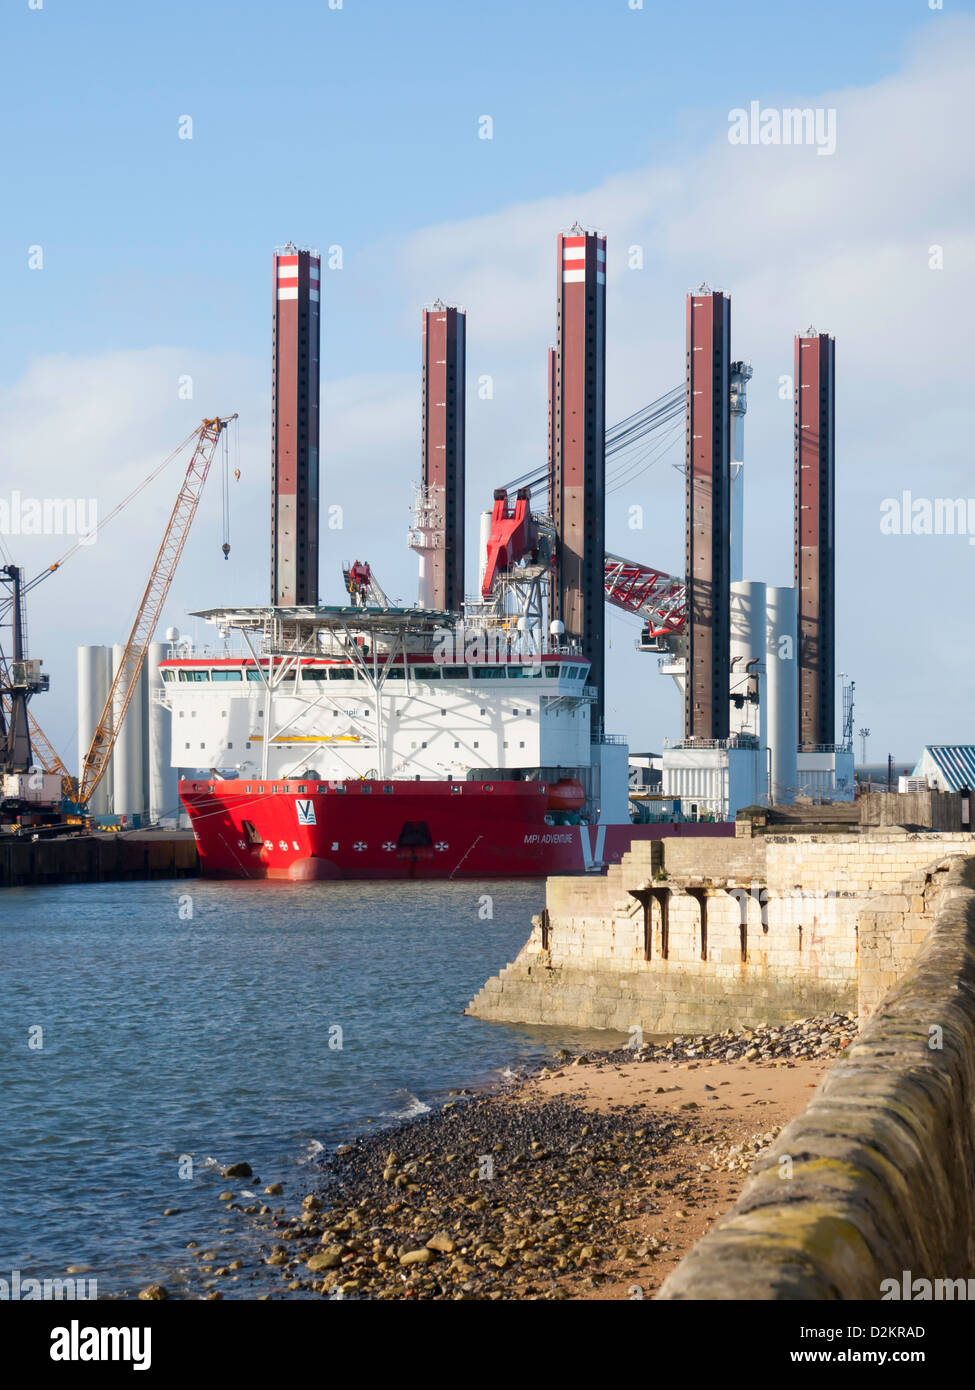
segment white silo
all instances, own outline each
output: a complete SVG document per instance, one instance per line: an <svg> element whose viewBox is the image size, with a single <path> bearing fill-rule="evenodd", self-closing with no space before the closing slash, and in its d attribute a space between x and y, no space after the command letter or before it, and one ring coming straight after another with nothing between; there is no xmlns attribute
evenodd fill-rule
<svg viewBox="0 0 975 1390"><path fill-rule="evenodd" d="M110 689L112 676L112 649L106 646L86 645L78 647L78 692L77 715L79 765L78 769L79 787L83 776L83 762L102 713ZM105 775L89 801L89 810L92 815L109 815L112 809L112 769L110 761Z"/></svg>
<svg viewBox="0 0 975 1390"><path fill-rule="evenodd" d="M762 751L766 745L767 681L766 644L766 586L764 582L740 580L731 584L730 617L730 683L731 701L729 726L731 734L745 733L757 737Z"/></svg>
<svg viewBox="0 0 975 1390"><path fill-rule="evenodd" d="M795 588L769 586L766 591L767 631L768 739L771 756L772 801L776 804L788 805L794 802L798 781L797 756L798 728L797 611Z"/></svg>
<svg viewBox="0 0 975 1390"><path fill-rule="evenodd" d="M145 815L147 798L144 780L144 762L146 691L146 674L144 665L117 736L113 756L113 809L115 816L129 818ZM123 644L113 646L113 680L123 661L125 649ZM121 715L122 693L116 699L115 712L116 728Z"/></svg>
<svg viewBox="0 0 975 1390"><path fill-rule="evenodd" d="M154 642L149 647L146 664L148 709L147 713L148 789L148 803L150 819L154 823L161 817L175 817L179 815L178 782L178 770L171 766L171 712L158 701L164 685L158 663L171 656L171 642Z"/></svg>

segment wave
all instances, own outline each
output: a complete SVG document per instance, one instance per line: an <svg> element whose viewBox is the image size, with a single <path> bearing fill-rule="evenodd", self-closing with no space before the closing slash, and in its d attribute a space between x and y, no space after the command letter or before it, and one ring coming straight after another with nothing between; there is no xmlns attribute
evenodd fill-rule
<svg viewBox="0 0 975 1390"><path fill-rule="evenodd" d="M431 1106L407 1091L400 1092L406 1099L406 1103L403 1109L390 1112L384 1112L384 1117L400 1120L404 1120L416 1118L431 1111Z"/></svg>

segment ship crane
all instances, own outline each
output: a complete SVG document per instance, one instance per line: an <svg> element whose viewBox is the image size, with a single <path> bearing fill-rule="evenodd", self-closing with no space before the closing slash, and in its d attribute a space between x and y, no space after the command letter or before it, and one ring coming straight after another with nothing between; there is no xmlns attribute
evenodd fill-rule
<svg viewBox="0 0 975 1390"><path fill-rule="evenodd" d="M615 607L641 617L644 624L640 645L641 651L675 651L686 629L686 586L684 580L648 565L607 553L604 558L604 589L606 601ZM509 507L507 489L496 488L481 596L483 600L490 601L517 573L516 566L533 567L550 555L555 536L551 518L531 513L530 486L519 487L513 507Z"/></svg>
<svg viewBox="0 0 975 1390"><path fill-rule="evenodd" d="M343 576L346 590L357 607L375 607L387 609L391 606L390 601L374 576L368 563L356 560L351 564L343 567Z"/></svg>
<svg viewBox="0 0 975 1390"><path fill-rule="evenodd" d="M88 802L104 775L130 703L137 688L139 677L202 494L216 448L224 430L237 415L204 420L196 433L194 450L167 524L115 676L83 763L79 796L82 805Z"/></svg>

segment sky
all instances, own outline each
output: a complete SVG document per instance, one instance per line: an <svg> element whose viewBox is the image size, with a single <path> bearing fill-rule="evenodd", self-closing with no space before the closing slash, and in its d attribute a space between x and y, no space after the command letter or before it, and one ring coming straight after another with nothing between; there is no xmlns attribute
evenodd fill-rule
<svg viewBox="0 0 975 1390"><path fill-rule="evenodd" d="M271 250L287 240L320 249L326 259L323 355L323 507L341 507L342 529L323 532L322 600L342 599L341 563L366 558L390 596L416 600L416 558L405 545L420 462L420 311L437 297L468 309L468 574L476 573L477 516L497 486L545 461L545 350L555 339L555 235L577 219L607 233L607 420L615 422L683 380L684 294L704 281L732 294L732 353L753 363L746 423L745 577L792 582L792 337L810 324L837 337L837 669L856 681L856 728L869 727L868 760L913 763L925 742L972 742L974 514L967 534L922 534L924 504L975 495L970 321L975 285L975 4L946 0L822 0L818 3L602 0L335 0L217 3L182 0L5 0L0 9L4 215L0 222L0 521L16 498L79 499L105 516L207 416L239 412L239 481L231 484L230 559L222 558L221 480L211 477L162 620L210 640L191 610L268 601ZM53 680L33 711L69 767L77 764L75 646L125 639L179 481L175 464L31 596L28 639ZM683 558L682 445L608 495L606 540L614 552L679 573ZM639 620L609 609L607 727L645 751L682 732L676 687L634 648ZM835 122L835 146L730 143L730 112L808 106ZM72 537L7 532L0 550L33 575L60 557Z"/></svg>

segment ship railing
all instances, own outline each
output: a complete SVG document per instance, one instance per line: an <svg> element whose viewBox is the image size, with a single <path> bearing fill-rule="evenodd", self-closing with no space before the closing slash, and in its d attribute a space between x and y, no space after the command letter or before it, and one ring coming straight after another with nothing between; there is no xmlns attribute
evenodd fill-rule
<svg viewBox="0 0 975 1390"><path fill-rule="evenodd" d="M685 750L699 750L714 749L723 750L740 748L747 749L756 749L760 746L758 736L741 733L725 739L716 739L694 738L676 739L664 738L663 743L664 749Z"/></svg>

